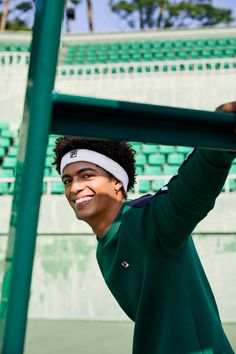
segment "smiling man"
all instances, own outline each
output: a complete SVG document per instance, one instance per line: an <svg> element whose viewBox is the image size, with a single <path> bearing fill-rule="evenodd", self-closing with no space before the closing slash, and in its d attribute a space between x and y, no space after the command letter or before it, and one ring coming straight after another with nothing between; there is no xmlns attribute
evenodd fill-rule
<svg viewBox="0 0 236 354"><path fill-rule="evenodd" d="M92 140L75 137L62 137L57 140L55 150L55 164L65 186L65 195L77 218L88 223L98 238L97 260L106 283L122 309L135 323L133 343L133 354L224 354L233 354L233 350L224 333L216 303L210 286L197 253L191 234L196 226L214 206L215 200L221 191L236 152L218 151L194 149L181 166L177 175L165 186L154 195L146 195L134 200L127 200L127 191L131 190L135 182L134 152L131 146L125 142ZM235 102L222 106L218 110L236 112Z"/></svg>

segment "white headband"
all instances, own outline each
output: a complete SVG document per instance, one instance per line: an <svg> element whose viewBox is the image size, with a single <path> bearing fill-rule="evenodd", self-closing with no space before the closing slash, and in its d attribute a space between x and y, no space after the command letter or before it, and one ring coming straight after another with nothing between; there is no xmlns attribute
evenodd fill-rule
<svg viewBox="0 0 236 354"><path fill-rule="evenodd" d="M60 169L60 173L62 176L62 173L65 167L69 164L82 161L87 162L93 163L101 167L110 173L120 181L122 182L124 190L127 191L127 190L129 179L127 174L123 167L122 167L116 162L110 158L104 155L94 151L85 149L79 149L68 152L64 155L61 161Z"/></svg>

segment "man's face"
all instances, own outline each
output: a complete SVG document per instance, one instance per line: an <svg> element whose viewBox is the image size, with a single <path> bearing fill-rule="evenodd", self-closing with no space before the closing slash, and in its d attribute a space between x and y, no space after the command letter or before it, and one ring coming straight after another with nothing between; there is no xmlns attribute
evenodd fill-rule
<svg viewBox="0 0 236 354"><path fill-rule="evenodd" d="M65 188L65 195L69 203L73 209L78 219L86 221L91 227L95 223L103 220L110 211L112 206L116 200L116 191L115 187L117 182L115 178L113 178L103 169L92 163L84 162L76 162L66 166L63 171L62 178Z"/></svg>

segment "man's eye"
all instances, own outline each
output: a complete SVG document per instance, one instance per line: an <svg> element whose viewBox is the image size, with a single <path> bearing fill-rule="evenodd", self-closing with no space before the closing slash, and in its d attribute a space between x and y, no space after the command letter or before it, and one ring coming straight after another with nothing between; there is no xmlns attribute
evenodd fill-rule
<svg viewBox="0 0 236 354"><path fill-rule="evenodd" d="M70 180L66 179L68 180L63 180L63 183L65 186L69 184L70 182Z"/></svg>
<svg viewBox="0 0 236 354"><path fill-rule="evenodd" d="M83 178L87 179L88 178L92 177L94 175L92 174L84 174Z"/></svg>

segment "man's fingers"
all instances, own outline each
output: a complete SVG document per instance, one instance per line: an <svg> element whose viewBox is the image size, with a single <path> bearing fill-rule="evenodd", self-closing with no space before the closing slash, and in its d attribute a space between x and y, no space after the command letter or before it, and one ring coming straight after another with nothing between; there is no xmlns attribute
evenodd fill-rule
<svg viewBox="0 0 236 354"><path fill-rule="evenodd" d="M228 113L226 112L236 113L236 101L232 102L230 102L223 104L216 108L216 112L224 112Z"/></svg>

